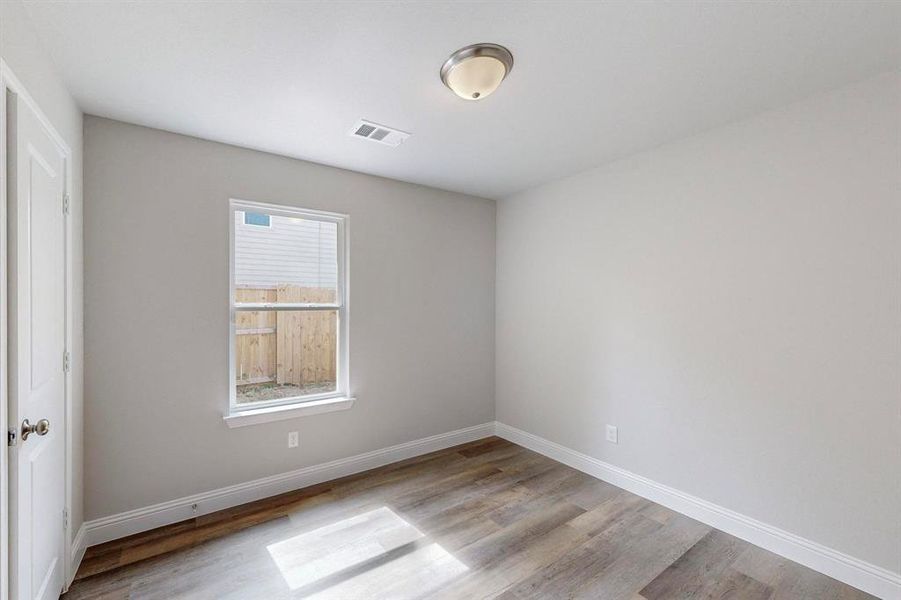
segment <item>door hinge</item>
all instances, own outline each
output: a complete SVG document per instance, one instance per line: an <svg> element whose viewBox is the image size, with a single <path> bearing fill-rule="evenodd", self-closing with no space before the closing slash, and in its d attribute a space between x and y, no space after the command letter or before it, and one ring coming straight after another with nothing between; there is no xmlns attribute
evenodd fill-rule
<svg viewBox="0 0 901 600"><path fill-rule="evenodd" d="M63 527L64 531L68 530L69 521L69 517L68 512L65 508L63 511Z"/></svg>
<svg viewBox="0 0 901 600"><path fill-rule="evenodd" d="M70 354L68 351L64 351L63 360L63 369L64 373L70 373L71 361Z"/></svg>
<svg viewBox="0 0 901 600"><path fill-rule="evenodd" d="M70 195L66 192L63 197L63 213L64 215L68 215L70 211Z"/></svg>
<svg viewBox="0 0 901 600"><path fill-rule="evenodd" d="M17 439L17 430L13 427L9 427L7 434L8 439L7 442L8 446L15 446Z"/></svg>

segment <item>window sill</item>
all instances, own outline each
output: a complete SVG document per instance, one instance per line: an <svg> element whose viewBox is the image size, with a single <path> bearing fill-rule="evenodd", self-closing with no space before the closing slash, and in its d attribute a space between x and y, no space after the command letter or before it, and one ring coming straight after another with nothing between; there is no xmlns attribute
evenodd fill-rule
<svg viewBox="0 0 901 600"><path fill-rule="evenodd" d="M335 397L289 405L247 410L229 414L223 418L229 428L241 427L277 421L292 419L307 416L350 409L355 402L355 398L349 397Z"/></svg>

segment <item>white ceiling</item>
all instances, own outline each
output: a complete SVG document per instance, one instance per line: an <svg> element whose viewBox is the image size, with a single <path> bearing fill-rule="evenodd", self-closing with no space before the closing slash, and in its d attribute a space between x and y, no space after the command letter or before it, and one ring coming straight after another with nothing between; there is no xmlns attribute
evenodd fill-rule
<svg viewBox="0 0 901 600"><path fill-rule="evenodd" d="M495 198L834 87L901 66L901 3L891 2L473 2L48 2L25 3L40 35L82 109L88 113L431 186ZM444 87L437 74L442 63L457 48L480 41L500 43L514 52L515 69L497 92L480 103L461 100ZM349 137L346 132L360 117L414 133L397 149Z"/></svg>

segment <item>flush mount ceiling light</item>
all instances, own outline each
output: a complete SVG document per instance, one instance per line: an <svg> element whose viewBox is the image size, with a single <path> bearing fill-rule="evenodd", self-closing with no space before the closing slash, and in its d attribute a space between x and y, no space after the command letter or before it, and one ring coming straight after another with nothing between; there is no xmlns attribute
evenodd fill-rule
<svg viewBox="0 0 901 600"><path fill-rule="evenodd" d="M480 43L461 48L452 54L445 62L440 71L441 81L458 96L467 100L480 100L494 92L513 68L513 58L511 52L503 46L489 43Z"/></svg>

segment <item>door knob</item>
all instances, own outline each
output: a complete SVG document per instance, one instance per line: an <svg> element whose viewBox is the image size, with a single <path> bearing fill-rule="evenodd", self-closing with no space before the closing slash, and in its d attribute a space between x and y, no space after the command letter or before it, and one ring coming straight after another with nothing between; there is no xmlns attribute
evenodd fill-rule
<svg viewBox="0 0 901 600"><path fill-rule="evenodd" d="M30 424L29 419L24 419L22 423L21 434L22 441L25 441L33 433L39 436L44 436L49 432L50 426L49 420L43 418L34 424Z"/></svg>

